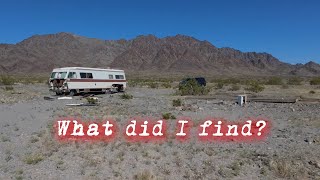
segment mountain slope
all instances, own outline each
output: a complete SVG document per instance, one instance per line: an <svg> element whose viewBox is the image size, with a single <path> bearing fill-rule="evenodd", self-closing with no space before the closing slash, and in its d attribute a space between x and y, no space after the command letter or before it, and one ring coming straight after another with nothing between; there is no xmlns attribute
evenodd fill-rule
<svg viewBox="0 0 320 180"><path fill-rule="evenodd" d="M162 73L201 73L225 75L301 75L312 76L320 74L320 66L313 62L308 63L304 65L291 65L280 61L271 55L266 53L244 52L230 48L218 48L206 41L200 41L194 38L182 35L178 35L170 37L160 38L151 35L143 36L139 36L131 40L103 40L88 38L67 33L57 33L59 34L39 35L33 36L14 45L10 44L0 44L0 72L4 73L22 73L26 72L39 73L49 73L54 67L73 66L102 67L111 67L124 69L129 72L146 72L158 74Z"/></svg>

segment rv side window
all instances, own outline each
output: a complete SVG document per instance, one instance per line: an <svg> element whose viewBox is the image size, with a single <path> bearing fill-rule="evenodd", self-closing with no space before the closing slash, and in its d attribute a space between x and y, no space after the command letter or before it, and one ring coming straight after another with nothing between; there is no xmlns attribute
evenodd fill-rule
<svg viewBox="0 0 320 180"><path fill-rule="evenodd" d="M80 73L80 77L82 78L86 78L86 73Z"/></svg>
<svg viewBox="0 0 320 180"><path fill-rule="evenodd" d="M92 73L87 73L87 78L91 78L92 79L93 78Z"/></svg>
<svg viewBox="0 0 320 180"><path fill-rule="evenodd" d="M113 75L109 75L109 79L113 79Z"/></svg>
<svg viewBox="0 0 320 180"><path fill-rule="evenodd" d="M58 79L64 79L66 77L67 73L68 72L59 72L57 76Z"/></svg>
<svg viewBox="0 0 320 180"><path fill-rule="evenodd" d="M124 76L122 75L115 75L115 78L118 79L124 79Z"/></svg>
<svg viewBox="0 0 320 180"><path fill-rule="evenodd" d="M93 78L92 73L80 73L80 77L83 78L91 78L92 79Z"/></svg>
<svg viewBox="0 0 320 180"><path fill-rule="evenodd" d="M69 72L68 77L69 78L77 78L76 73L77 72Z"/></svg>

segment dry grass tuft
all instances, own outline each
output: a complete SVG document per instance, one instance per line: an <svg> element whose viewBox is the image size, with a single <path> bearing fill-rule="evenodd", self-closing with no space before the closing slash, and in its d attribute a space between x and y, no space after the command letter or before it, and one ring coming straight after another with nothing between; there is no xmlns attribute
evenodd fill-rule
<svg viewBox="0 0 320 180"><path fill-rule="evenodd" d="M151 174L150 171L144 171L139 173L135 175L134 174L134 179L137 180L153 180L157 178L153 177L155 176Z"/></svg>
<svg viewBox="0 0 320 180"><path fill-rule="evenodd" d="M306 175L306 171L304 165L301 161L294 160L293 158L283 157L273 157L270 162L269 165L270 170L274 172L279 178L290 178L297 179L304 178Z"/></svg>

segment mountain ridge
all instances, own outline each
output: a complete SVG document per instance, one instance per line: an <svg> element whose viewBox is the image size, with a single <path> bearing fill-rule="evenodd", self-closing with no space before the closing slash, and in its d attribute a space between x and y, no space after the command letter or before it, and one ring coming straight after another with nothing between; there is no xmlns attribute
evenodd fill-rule
<svg viewBox="0 0 320 180"><path fill-rule="evenodd" d="M116 40L103 40L95 38L89 38L69 33L62 32L57 34L35 35L15 44L0 44L0 73L23 73L27 72L40 73L50 72L53 68L67 66L105 67L120 68L130 72L145 72L157 74L164 73L179 73L183 74L194 73L203 73L213 75L277 75L284 76L288 75L309 76L316 76L320 75L320 65L311 61L303 65L299 64L295 65L283 62L268 53L246 52L242 52L236 49L225 47L219 48L207 41L201 41L189 36L179 34L175 36L171 36L160 38L153 35L141 35L129 40L122 39Z"/></svg>

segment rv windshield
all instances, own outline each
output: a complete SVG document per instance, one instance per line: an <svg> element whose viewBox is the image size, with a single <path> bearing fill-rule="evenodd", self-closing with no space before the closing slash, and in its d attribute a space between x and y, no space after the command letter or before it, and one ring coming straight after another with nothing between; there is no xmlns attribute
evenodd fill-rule
<svg viewBox="0 0 320 180"><path fill-rule="evenodd" d="M65 78L67 74L67 72L54 72L51 74L51 78L61 79L65 79Z"/></svg>
<svg viewBox="0 0 320 180"><path fill-rule="evenodd" d="M56 72L52 72L51 77L51 78L55 78L56 74Z"/></svg>

